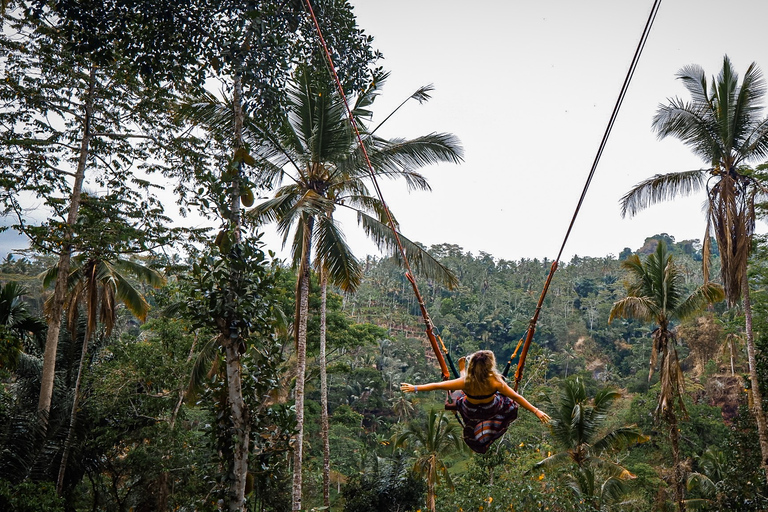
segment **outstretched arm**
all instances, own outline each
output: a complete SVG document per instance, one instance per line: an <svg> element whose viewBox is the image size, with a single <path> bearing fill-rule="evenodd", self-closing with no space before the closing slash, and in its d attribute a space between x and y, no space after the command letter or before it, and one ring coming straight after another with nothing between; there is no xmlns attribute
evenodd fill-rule
<svg viewBox="0 0 768 512"><path fill-rule="evenodd" d="M499 386L498 391L504 395L512 399L524 408L535 414L543 424L549 423L550 417L544 412L535 407L531 404L521 395L514 390L505 382L499 380Z"/></svg>
<svg viewBox="0 0 768 512"><path fill-rule="evenodd" d="M406 392L432 391L435 390L464 390L464 377L459 378L445 381L414 385L407 383L401 383L400 387L401 391Z"/></svg>

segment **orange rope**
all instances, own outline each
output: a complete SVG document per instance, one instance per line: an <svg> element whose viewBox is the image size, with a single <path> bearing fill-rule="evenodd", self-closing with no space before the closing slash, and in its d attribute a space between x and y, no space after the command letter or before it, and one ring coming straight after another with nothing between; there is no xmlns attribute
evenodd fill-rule
<svg viewBox="0 0 768 512"><path fill-rule="evenodd" d="M318 22L311 4L310 0L304 0L315 27L320 42L325 53L328 64L340 95L344 103L350 121L367 165L377 195L383 206L406 269L406 277L411 284L419 304L426 329L427 336L440 365L441 371L444 379L450 378L450 374L434 333L434 326L432 322L420 293L408 259L395 226L393 218L384 198L375 175L374 170L360 133L355 119L349 105Z"/></svg>
<svg viewBox="0 0 768 512"><path fill-rule="evenodd" d="M544 299L558 265L566 244L586 195L623 101L645 45L662 0L655 0L612 113L595 157L589 174L557 257L554 261L543 288L528 330L515 374L515 389L517 389L522 376L525 361ZM448 369L435 337L432 323L420 294L391 215L375 177L374 171L341 84L318 22L309 0L304 0L311 16L337 86L349 116L350 122L354 130L368 167L375 188L379 198L383 205L406 267L406 276L411 283L418 300L426 326L429 340L440 364L444 379L449 379Z"/></svg>

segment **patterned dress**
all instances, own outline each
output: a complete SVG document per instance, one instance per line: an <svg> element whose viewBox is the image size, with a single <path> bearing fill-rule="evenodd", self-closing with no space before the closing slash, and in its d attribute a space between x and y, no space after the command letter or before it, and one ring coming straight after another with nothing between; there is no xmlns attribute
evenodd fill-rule
<svg viewBox="0 0 768 512"><path fill-rule="evenodd" d="M493 400L487 403L474 404L468 401L462 392L456 400L456 408L464 422L463 437L466 444L474 451L482 454L486 453L491 444L505 433L509 425L517 418L518 410L518 404L510 398L499 393L495 394Z"/></svg>

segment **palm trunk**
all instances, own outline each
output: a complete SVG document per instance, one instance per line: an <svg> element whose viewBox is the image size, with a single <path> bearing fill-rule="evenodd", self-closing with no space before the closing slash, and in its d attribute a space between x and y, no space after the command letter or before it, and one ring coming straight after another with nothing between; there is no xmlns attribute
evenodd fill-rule
<svg viewBox="0 0 768 512"><path fill-rule="evenodd" d="M57 494L62 495L67 463L73 440L77 417L77 412L79 405L79 397L84 363L87 356L88 343L92 334L90 323L88 321L85 333L83 343L74 390L73 400L68 431L62 454L57 481Z"/></svg>
<svg viewBox="0 0 768 512"><path fill-rule="evenodd" d="M674 478L675 499L678 505L678 512L685 512L686 509L684 497L684 482L685 480L679 454L679 434L676 416L671 403L668 407L665 415L670 429L670 439L672 447L674 466L673 470Z"/></svg>
<svg viewBox="0 0 768 512"><path fill-rule="evenodd" d="M329 432L328 403L327 367L326 354L326 334L327 326L326 319L327 297L327 274L325 269L321 268L321 300L320 323L320 352L319 357L320 375L321 397L321 435L323 447L323 503L325 507L330 507L330 455Z"/></svg>
<svg viewBox="0 0 768 512"><path fill-rule="evenodd" d="M734 351L734 341L732 337L729 344L730 346L730 361L731 373L731 377L735 377L735 369L734 360L735 356Z"/></svg>
<svg viewBox="0 0 768 512"><path fill-rule="evenodd" d="M436 504L435 487L435 483L431 478L428 482L428 507L431 512L436 512Z"/></svg>
<svg viewBox="0 0 768 512"><path fill-rule="evenodd" d="M310 218L304 228L304 238L301 262L300 266L298 287L300 294L300 299L297 303L298 325L296 333L297 367L295 389L294 393L297 428L294 446L292 496L292 512L300 512L302 508L302 477L303 455L304 407L304 384L306 368L307 324L309 305L308 301L310 278L310 257L312 226L312 219Z"/></svg>
<svg viewBox="0 0 768 512"><path fill-rule="evenodd" d="M73 185L67 219L67 225L58 264L58 271L52 304L47 316L48 326L41 379L41 386L38 405L38 413L41 418L44 428L47 428L53 393L56 359L62 312L64 305L71 259L72 243L72 227L77 221L85 170L89 153L89 145L91 137L91 125L95 95L96 83L96 68L94 65L90 71L88 92L85 99L82 136L78 162Z"/></svg>
<svg viewBox="0 0 768 512"><path fill-rule="evenodd" d="M757 372L756 353L754 343L754 338L752 326L752 314L749 287L748 277L746 272L743 273L742 284L743 295L742 300L745 317L745 321L746 341L749 367L750 385L753 398L752 411L756 421L761 452L761 464L766 475L766 479L768 482L768 432L765 415L762 405L762 397Z"/></svg>

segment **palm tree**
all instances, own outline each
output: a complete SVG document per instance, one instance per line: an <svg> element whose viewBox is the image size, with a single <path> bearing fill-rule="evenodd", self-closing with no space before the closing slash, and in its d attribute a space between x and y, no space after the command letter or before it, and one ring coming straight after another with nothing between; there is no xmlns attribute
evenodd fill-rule
<svg viewBox="0 0 768 512"><path fill-rule="evenodd" d="M717 447L708 447L701 456L698 457L700 472L694 472L689 475L686 484L687 491L697 490L702 497L685 500L690 509L697 509L707 507L717 500L718 494L722 489L726 477L725 472L728 462L726 455Z"/></svg>
<svg viewBox="0 0 768 512"><path fill-rule="evenodd" d="M660 391L656 413L657 418L663 418L668 423L675 467L675 493L680 511L686 510L683 498L683 470L679 458L679 435L675 410L675 400L684 415L686 414L682 398L684 391L684 377L680 367L675 346L676 336L670 322L691 318L708 305L722 300L725 295L721 286L710 282L704 284L687 297L684 296L683 280L667 251L665 242L661 241L654 252L643 263L637 255L632 255L622 262L622 267L630 273L630 280L627 284L628 296L614 303L609 316L609 324L615 317L632 318L655 323L658 327L652 331L653 344L650 362L649 381L653 374L658 360L660 380Z"/></svg>
<svg viewBox="0 0 768 512"><path fill-rule="evenodd" d="M125 274L131 274L140 281L159 288L166 281L159 273L136 262L117 258L110 260L98 254L90 257L81 254L72 259L71 271L68 277L68 292L65 296L65 308L69 330L74 339L81 308L85 309L85 331L73 396L69 427L60 465L57 486L58 494L62 493L67 463L76 423L83 369L89 343L99 323L103 326L105 336L109 336L117 321L117 300L121 303L142 322L146 320L149 305L143 295L126 279ZM56 282L59 270L58 266L50 269L44 276L43 285L47 287ZM51 307L53 300L49 298L45 307Z"/></svg>
<svg viewBox="0 0 768 512"><path fill-rule="evenodd" d="M436 488L443 480L453 489L453 484L444 461L445 457L455 452L463 450L462 434L458 426L447 417L444 411L431 410L426 420L426 425L422 422L409 422L404 429L394 436L394 446L400 448L412 448L415 456L414 471L425 478L427 482L427 493L428 507L431 512L435 512L435 494Z"/></svg>
<svg viewBox="0 0 768 512"><path fill-rule="evenodd" d="M392 411L398 416L398 421L405 421L410 419L414 415L415 409L413 403L405 397L402 393L390 399Z"/></svg>
<svg viewBox="0 0 768 512"><path fill-rule="evenodd" d="M273 198L256 206L248 215L257 222L276 221L284 243L295 232L292 244L293 265L298 269L294 336L296 340L297 368L295 395L298 428L294 459L294 510L300 505L303 438L303 412L309 284L311 256L314 252L324 294L328 281L348 292L356 289L362 276L362 267L349 248L333 212L342 207L353 210L366 233L382 248L393 249L395 237L386 222L387 215L384 203L370 194L367 183L370 178L369 170L347 118L344 103L324 74L313 73L306 67L300 67L289 95L287 114L279 132L275 134L250 118L244 124L254 141L261 141L252 152L257 164L262 170L262 182L277 189ZM374 135L376 128L368 130L364 121L370 116L369 108L387 77L379 73L371 86L357 97L353 111L356 123L364 136L368 154L378 177L404 178L410 188L429 190L425 178L412 170L426 164L447 161L457 163L461 160L461 149L453 135L433 134L410 140L386 140ZM418 246L400 234L407 256L418 269L451 285L455 284L455 278L441 265ZM328 495L329 469L327 459L324 463L324 497ZM428 88L422 88L410 97L423 101L428 98ZM321 388L324 380L324 337L321 337ZM327 428L323 428L323 439L327 441ZM323 424L327 425L326 403ZM286 179L291 183L281 186ZM328 390L321 390L322 397Z"/></svg>
<svg viewBox="0 0 768 512"><path fill-rule="evenodd" d="M634 477L628 470L603 455L618 452L631 444L645 442L648 438L634 425L621 427L605 432L605 425L611 405L622 395L611 388L602 388L591 400L587 395L583 381L576 378L563 381L556 402L550 397L544 397L552 416L550 426L554 443L561 450L534 465L533 469L559 467L570 463L576 466L573 471L564 474L569 486L579 495L592 502L597 509L609 502L616 502L626 490L625 481ZM600 484L601 477L605 478Z"/></svg>
<svg viewBox="0 0 768 512"><path fill-rule="evenodd" d="M747 267L755 226L755 199L766 192L753 176L747 162L768 157L768 119L759 117L761 107L760 102L766 90L761 71L753 62L748 68L740 85L729 58L725 56L720 74L709 83L702 68L696 65L683 67L677 75L691 95L690 103L676 97L658 108L652 124L660 138L671 136L679 138L707 163L708 168L657 175L637 185L621 199L622 215L632 215L654 203L705 189L707 194L707 220L704 241L705 278L708 273L710 234L714 234L721 256L721 275L729 306L741 300L744 311L750 381L754 397L753 413L757 423L763 466L768 481L768 431L757 374Z"/></svg>
<svg viewBox="0 0 768 512"><path fill-rule="evenodd" d="M15 368L19 357L22 352L24 338L30 334L34 336L40 336L44 333L47 326L45 322L29 313L23 298L28 292L24 286L16 282L9 282L0 287L0 368Z"/></svg>

